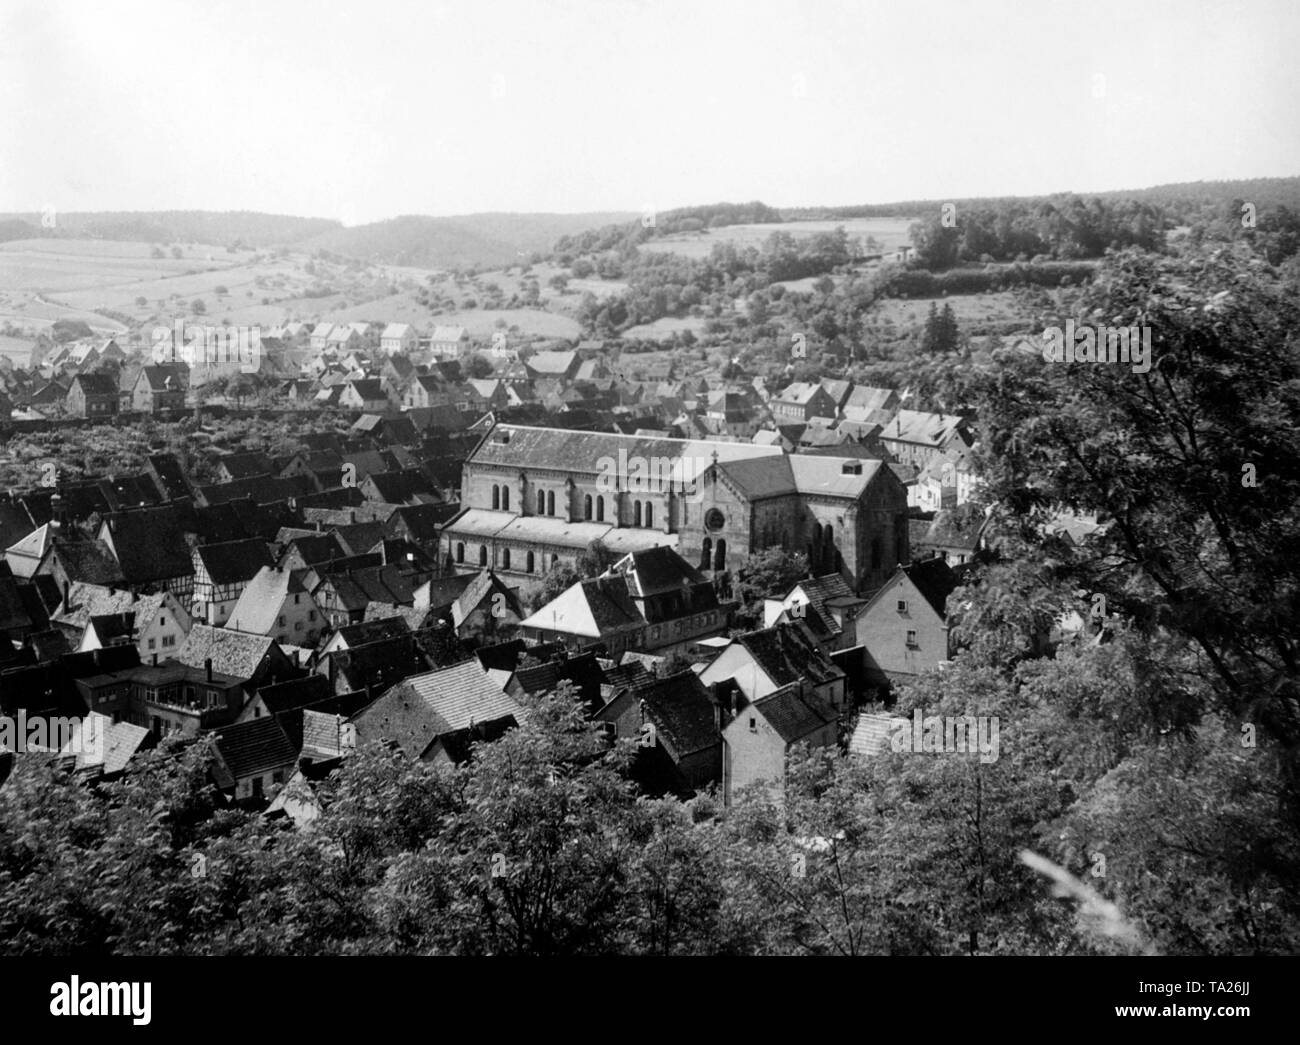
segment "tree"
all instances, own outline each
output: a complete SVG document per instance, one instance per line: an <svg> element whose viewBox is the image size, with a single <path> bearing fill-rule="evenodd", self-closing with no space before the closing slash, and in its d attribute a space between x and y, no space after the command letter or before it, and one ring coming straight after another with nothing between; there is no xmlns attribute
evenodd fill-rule
<svg viewBox="0 0 1300 1045"><path fill-rule="evenodd" d="M206 305L202 299L196 298L191 302L191 310L196 315L203 315L206 311Z"/></svg>
<svg viewBox="0 0 1300 1045"><path fill-rule="evenodd" d="M768 598L784 598L797 583L809 576L808 559L803 553L791 552L780 546L774 546L748 556L737 571L735 583L735 595L741 602L740 616L754 626L761 626L763 615L763 601Z"/></svg>
<svg viewBox="0 0 1300 1045"><path fill-rule="evenodd" d="M51 335L56 343L63 343L93 336L93 331L85 321L62 318L54 321L51 325Z"/></svg>
<svg viewBox="0 0 1300 1045"><path fill-rule="evenodd" d="M616 560L616 555L598 538L591 542L586 550L578 555L576 562L578 574L583 578L590 578L602 575Z"/></svg>
<svg viewBox="0 0 1300 1045"><path fill-rule="evenodd" d="M473 379L484 379L492 377L495 372L493 365L490 360L480 354L476 353L468 360L468 376Z"/></svg>

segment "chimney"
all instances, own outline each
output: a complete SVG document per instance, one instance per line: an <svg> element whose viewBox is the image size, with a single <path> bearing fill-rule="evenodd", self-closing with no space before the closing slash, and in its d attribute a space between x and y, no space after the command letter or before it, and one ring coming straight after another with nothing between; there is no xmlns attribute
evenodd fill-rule
<svg viewBox="0 0 1300 1045"><path fill-rule="evenodd" d="M206 658L204 664L206 681L210 683L213 681L213 677L212 658Z"/></svg>

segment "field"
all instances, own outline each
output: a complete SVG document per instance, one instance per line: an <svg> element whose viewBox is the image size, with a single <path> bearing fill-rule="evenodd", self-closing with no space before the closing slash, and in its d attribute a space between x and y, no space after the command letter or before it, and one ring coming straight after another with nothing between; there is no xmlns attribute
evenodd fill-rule
<svg viewBox="0 0 1300 1045"><path fill-rule="evenodd" d="M760 248L773 232L780 230L798 238L831 231L842 226L850 238L857 237L865 241L868 236L874 237L883 252L911 244L908 229L914 219L894 218L850 218L838 220L801 221L778 224L749 224L728 226L691 233L680 233L648 241L639 248L650 251L672 252L693 258L707 257L715 243L733 243L740 248L751 247Z"/></svg>
<svg viewBox="0 0 1300 1045"><path fill-rule="evenodd" d="M577 337L579 325L568 315L587 289L602 295L618 292L622 285L595 280L579 281L563 296L545 284L559 269L539 265L525 277L516 269L479 275L479 287L495 281L509 298L527 278L538 278L554 312L533 309L489 310L448 308L436 315L416 297L436 273L431 269L327 261L300 253L242 250L198 244L181 244L182 257L152 257L156 244L92 240L37 239L0 243L0 325L22 332L0 346L2 353L26 361L31 339L60 318L83 320L98 334L120 336L133 325L170 324L177 318L191 318L193 300L203 301L205 322L268 327L284 320L408 322L427 330L437 323L464 324L475 337L489 337L501 320L527 334L545 337ZM459 306L468 298L484 299L481 289L469 283L460 288L445 280L439 289Z"/></svg>

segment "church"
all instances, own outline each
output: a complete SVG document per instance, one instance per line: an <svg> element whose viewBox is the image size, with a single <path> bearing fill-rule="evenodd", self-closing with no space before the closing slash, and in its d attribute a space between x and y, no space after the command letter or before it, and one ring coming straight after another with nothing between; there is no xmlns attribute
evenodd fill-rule
<svg viewBox="0 0 1300 1045"><path fill-rule="evenodd" d="M440 539L441 556L458 572L475 572L486 567L517 581L539 576L558 562L572 563L597 539L617 557L654 547L669 546L693 566L713 575L736 570L749 554L775 546L807 554L814 576L838 571L857 593L870 593L885 583L897 565L909 562L906 489L883 461L783 454L780 447L499 424L490 429L462 466L461 511L446 524Z"/></svg>

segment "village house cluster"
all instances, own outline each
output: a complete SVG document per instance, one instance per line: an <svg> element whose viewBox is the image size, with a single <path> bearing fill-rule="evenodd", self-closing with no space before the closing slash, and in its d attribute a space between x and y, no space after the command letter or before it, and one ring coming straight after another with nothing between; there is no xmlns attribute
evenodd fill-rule
<svg viewBox="0 0 1300 1045"><path fill-rule="evenodd" d="M476 344L461 327L355 322L279 325L261 335L253 376L244 359L158 362L152 346L110 339L58 345L41 338L28 368L4 367L0 415L13 431L65 423L122 424L143 416L203 418L214 393L254 377L263 396L245 409L331 411L347 428L302 437L296 451L275 456L255 450L217 454L202 482L171 452L152 453L143 471L69 482L59 476L0 498L0 713L91 717L106 739L98 755L65 754L79 773L114 776L167 735L216 737L212 779L234 799L298 817L310 815L309 787L368 741L391 741L415 758L456 763L518 722L523 702L569 682L609 738L654 736L635 769L647 790L685 794L716 785L727 802L745 785L779 786L795 745L836 746L861 756L888 749L888 716L881 711L894 683L944 663L954 653L952 592L983 541L983 514L963 510L976 493L976 435L963 418L906 409L907 393L832 379L769 390L763 380L737 381L633 353L609 354L601 342L511 344L503 335ZM775 548L804 554L809 575L743 618L735 580L750 556ZM651 462L659 481L640 482L627 462ZM575 572L548 590L540 585L566 568Z"/></svg>

